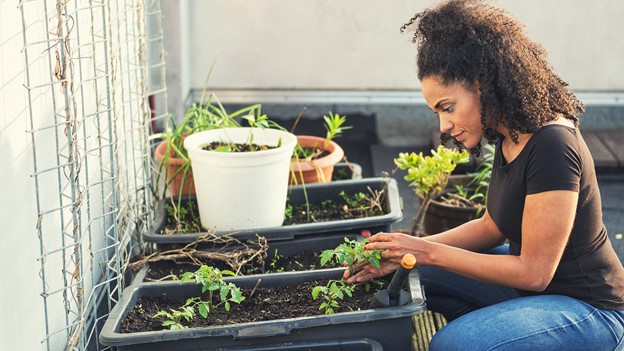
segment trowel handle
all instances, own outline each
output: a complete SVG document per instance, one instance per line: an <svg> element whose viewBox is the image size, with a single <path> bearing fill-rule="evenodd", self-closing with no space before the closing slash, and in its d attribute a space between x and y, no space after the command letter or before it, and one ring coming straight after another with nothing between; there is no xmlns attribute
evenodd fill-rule
<svg viewBox="0 0 624 351"><path fill-rule="evenodd" d="M388 295L391 300L396 299L400 294L401 290L409 276L410 271L414 267L416 263L416 259L414 255L410 254L407 254L402 257L401 264L395 273L389 285L388 290Z"/></svg>

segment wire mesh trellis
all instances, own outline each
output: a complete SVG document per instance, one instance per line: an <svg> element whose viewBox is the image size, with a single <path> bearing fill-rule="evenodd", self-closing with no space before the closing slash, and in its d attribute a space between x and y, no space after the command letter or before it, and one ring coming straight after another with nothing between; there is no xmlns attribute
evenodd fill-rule
<svg viewBox="0 0 624 351"><path fill-rule="evenodd" d="M34 165L32 176L36 189L38 218L36 229L40 244L40 274L46 333L42 340L47 350L104 350L97 342L100 327L123 291L123 272L131 255L141 248L140 237L150 223L150 147L148 139L154 120L165 119L167 108L160 3L156 1L129 0L43 1L20 1L19 6L21 14L29 132Z"/></svg>

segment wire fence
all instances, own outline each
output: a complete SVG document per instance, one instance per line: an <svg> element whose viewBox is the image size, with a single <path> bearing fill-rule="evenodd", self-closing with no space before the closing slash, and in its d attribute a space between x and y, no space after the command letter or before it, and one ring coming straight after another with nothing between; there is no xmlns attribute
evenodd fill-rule
<svg viewBox="0 0 624 351"><path fill-rule="evenodd" d="M97 341L101 326L124 290L123 274L131 256L142 250L141 235L150 224L151 190L151 151L149 136L156 121L164 119L167 113L164 59L160 1L131 0L49 1L20 1L27 102L28 133L32 147L33 165L32 177L36 191L37 219L36 231L39 240L41 291L45 320L45 337L42 341L47 350L106 350Z"/></svg>

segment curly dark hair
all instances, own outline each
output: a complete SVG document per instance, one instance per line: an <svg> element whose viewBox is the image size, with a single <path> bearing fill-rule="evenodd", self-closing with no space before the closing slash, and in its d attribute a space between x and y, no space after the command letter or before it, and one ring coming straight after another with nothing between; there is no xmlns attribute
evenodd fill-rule
<svg viewBox="0 0 624 351"><path fill-rule="evenodd" d="M414 28L413 42L417 44L417 66L419 79L429 76L439 76L445 84L460 83L469 88L476 82L481 94L481 120L485 136L490 143L494 143L497 136L495 128L500 122L509 130L513 142L518 143L518 133L534 133L559 114L579 125L578 117L584 110L582 102L567 88L567 84L553 70L546 59L547 53L543 47L529 38L524 32L523 26L504 11L479 0L451 0L417 14L401 27L401 33ZM443 134L442 141L446 142L451 136Z"/></svg>

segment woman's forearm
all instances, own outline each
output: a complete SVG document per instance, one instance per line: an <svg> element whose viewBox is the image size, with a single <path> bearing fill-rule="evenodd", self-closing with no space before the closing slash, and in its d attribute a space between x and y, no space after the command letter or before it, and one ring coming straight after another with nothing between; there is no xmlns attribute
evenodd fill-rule
<svg viewBox="0 0 624 351"><path fill-rule="evenodd" d="M476 252L483 252L496 246L503 244L505 240L487 214L484 217L470 221L459 226L439 234L431 235L425 238L426 240Z"/></svg>

